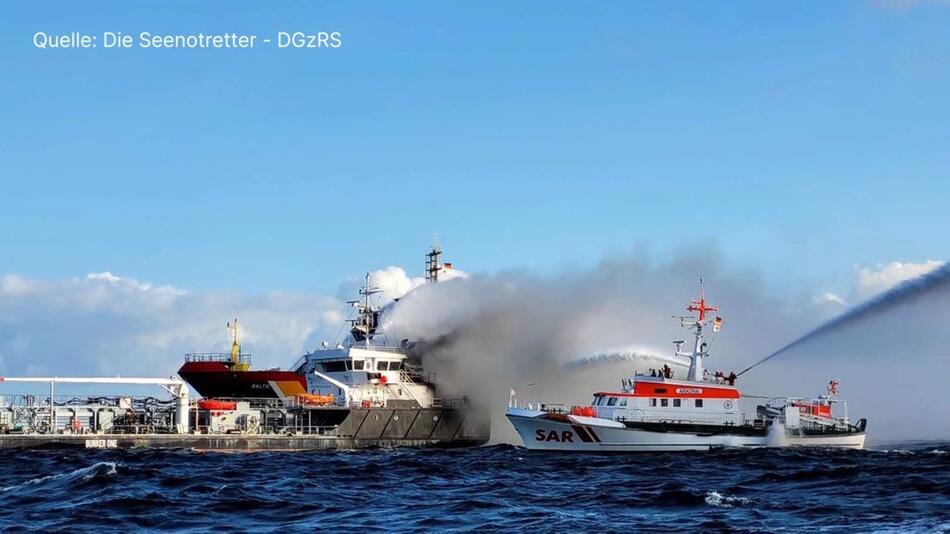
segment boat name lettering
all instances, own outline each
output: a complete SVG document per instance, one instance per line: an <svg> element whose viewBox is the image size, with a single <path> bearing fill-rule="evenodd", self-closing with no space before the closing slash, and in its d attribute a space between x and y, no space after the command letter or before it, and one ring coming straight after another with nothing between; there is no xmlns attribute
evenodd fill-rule
<svg viewBox="0 0 950 534"><path fill-rule="evenodd" d="M555 430L546 431L542 429L538 429L536 432L536 441L543 441L566 442L573 443L573 432L569 431L562 431L559 433Z"/></svg>
<svg viewBox="0 0 950 534"><path fill-rule="evenodd" d="M677 394L699 394L703 393L703 389L699 388L677 388L676 391Z"/></svg>
<svg viewBox="0 0 950 534"><path fill-rule="evenodd" d="M113 439L92 439L88 440L85 440L85 448L91 448L106 449L117 448L117 440Z"/></svg>

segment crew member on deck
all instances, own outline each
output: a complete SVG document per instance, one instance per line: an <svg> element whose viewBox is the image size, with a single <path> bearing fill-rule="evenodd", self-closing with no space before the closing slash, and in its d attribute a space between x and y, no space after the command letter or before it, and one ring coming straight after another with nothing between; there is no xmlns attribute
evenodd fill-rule
<svg viewBox="0 0 950 534"><path fill-rule="evenodd" d="M733 370L727 378L727 380L730 386L734 386L737 378L737 376Z"/></svg>

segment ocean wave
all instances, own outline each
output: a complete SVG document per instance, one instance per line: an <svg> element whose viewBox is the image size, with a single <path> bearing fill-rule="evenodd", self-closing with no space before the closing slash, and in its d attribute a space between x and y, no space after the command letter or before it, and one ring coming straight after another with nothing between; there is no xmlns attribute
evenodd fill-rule
<svg viewBox="0 0 950 534"><path fill-rule="evenodd" d="M90 466L73 470L73 471L37 477L16 485L0 488L0 494L10 492L25 490L35 491L37 489L46 489L52 485L59 485L68 484L73 481L80 480L90 480L102 477L110 477L117 474L117 464L114 462L99 462Z"/></svg>

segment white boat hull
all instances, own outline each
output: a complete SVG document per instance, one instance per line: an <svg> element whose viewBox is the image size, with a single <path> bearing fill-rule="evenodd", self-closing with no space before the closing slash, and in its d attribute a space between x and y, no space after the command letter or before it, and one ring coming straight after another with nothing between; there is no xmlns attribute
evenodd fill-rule
<svg viewBox="0 0 950 534"><path fill-rule="evenodd" d="M727 447L734 448L815 446L824 447L864 448L865 433L828 436L785 436L781 439L774 436L727 434L707 434L668 431L662 432L630 428L616 422L604 420L605 425L592 424L589 418L584 418L584 424L575 424L579 418L564 421L548 419L541 416L521 411L507 414L509 420L519 434L526 448L536 450L601 452L644 452L705 451Z"/></svg>

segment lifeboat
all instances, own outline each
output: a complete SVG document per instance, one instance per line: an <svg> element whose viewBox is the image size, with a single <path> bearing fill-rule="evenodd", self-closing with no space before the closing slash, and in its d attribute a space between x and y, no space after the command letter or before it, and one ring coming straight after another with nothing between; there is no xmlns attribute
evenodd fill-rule
<svg viewBox="0 0 950 534"><path fill-rule="evenodd" d="M571 411L571 415L589 417L595 417L594 407L588 406L577 406L573 406Z"/></svg>
<svg viewBox="0 0 950 534"><path fill-rule="evenodd" d="M303 405L307 405L326 406L334 403L335 399L334 395L330 394L326 395L312 394L306 393L297 395L296 397L299 403Z"/></svg>
<svg viewBox="0 0 950 534"><path fill-rule="evenodd" d="M199 409L206 410L235 410L237 407L237 403L233 401L226 401L210 399L201 399L197 404Z"/></svg>

